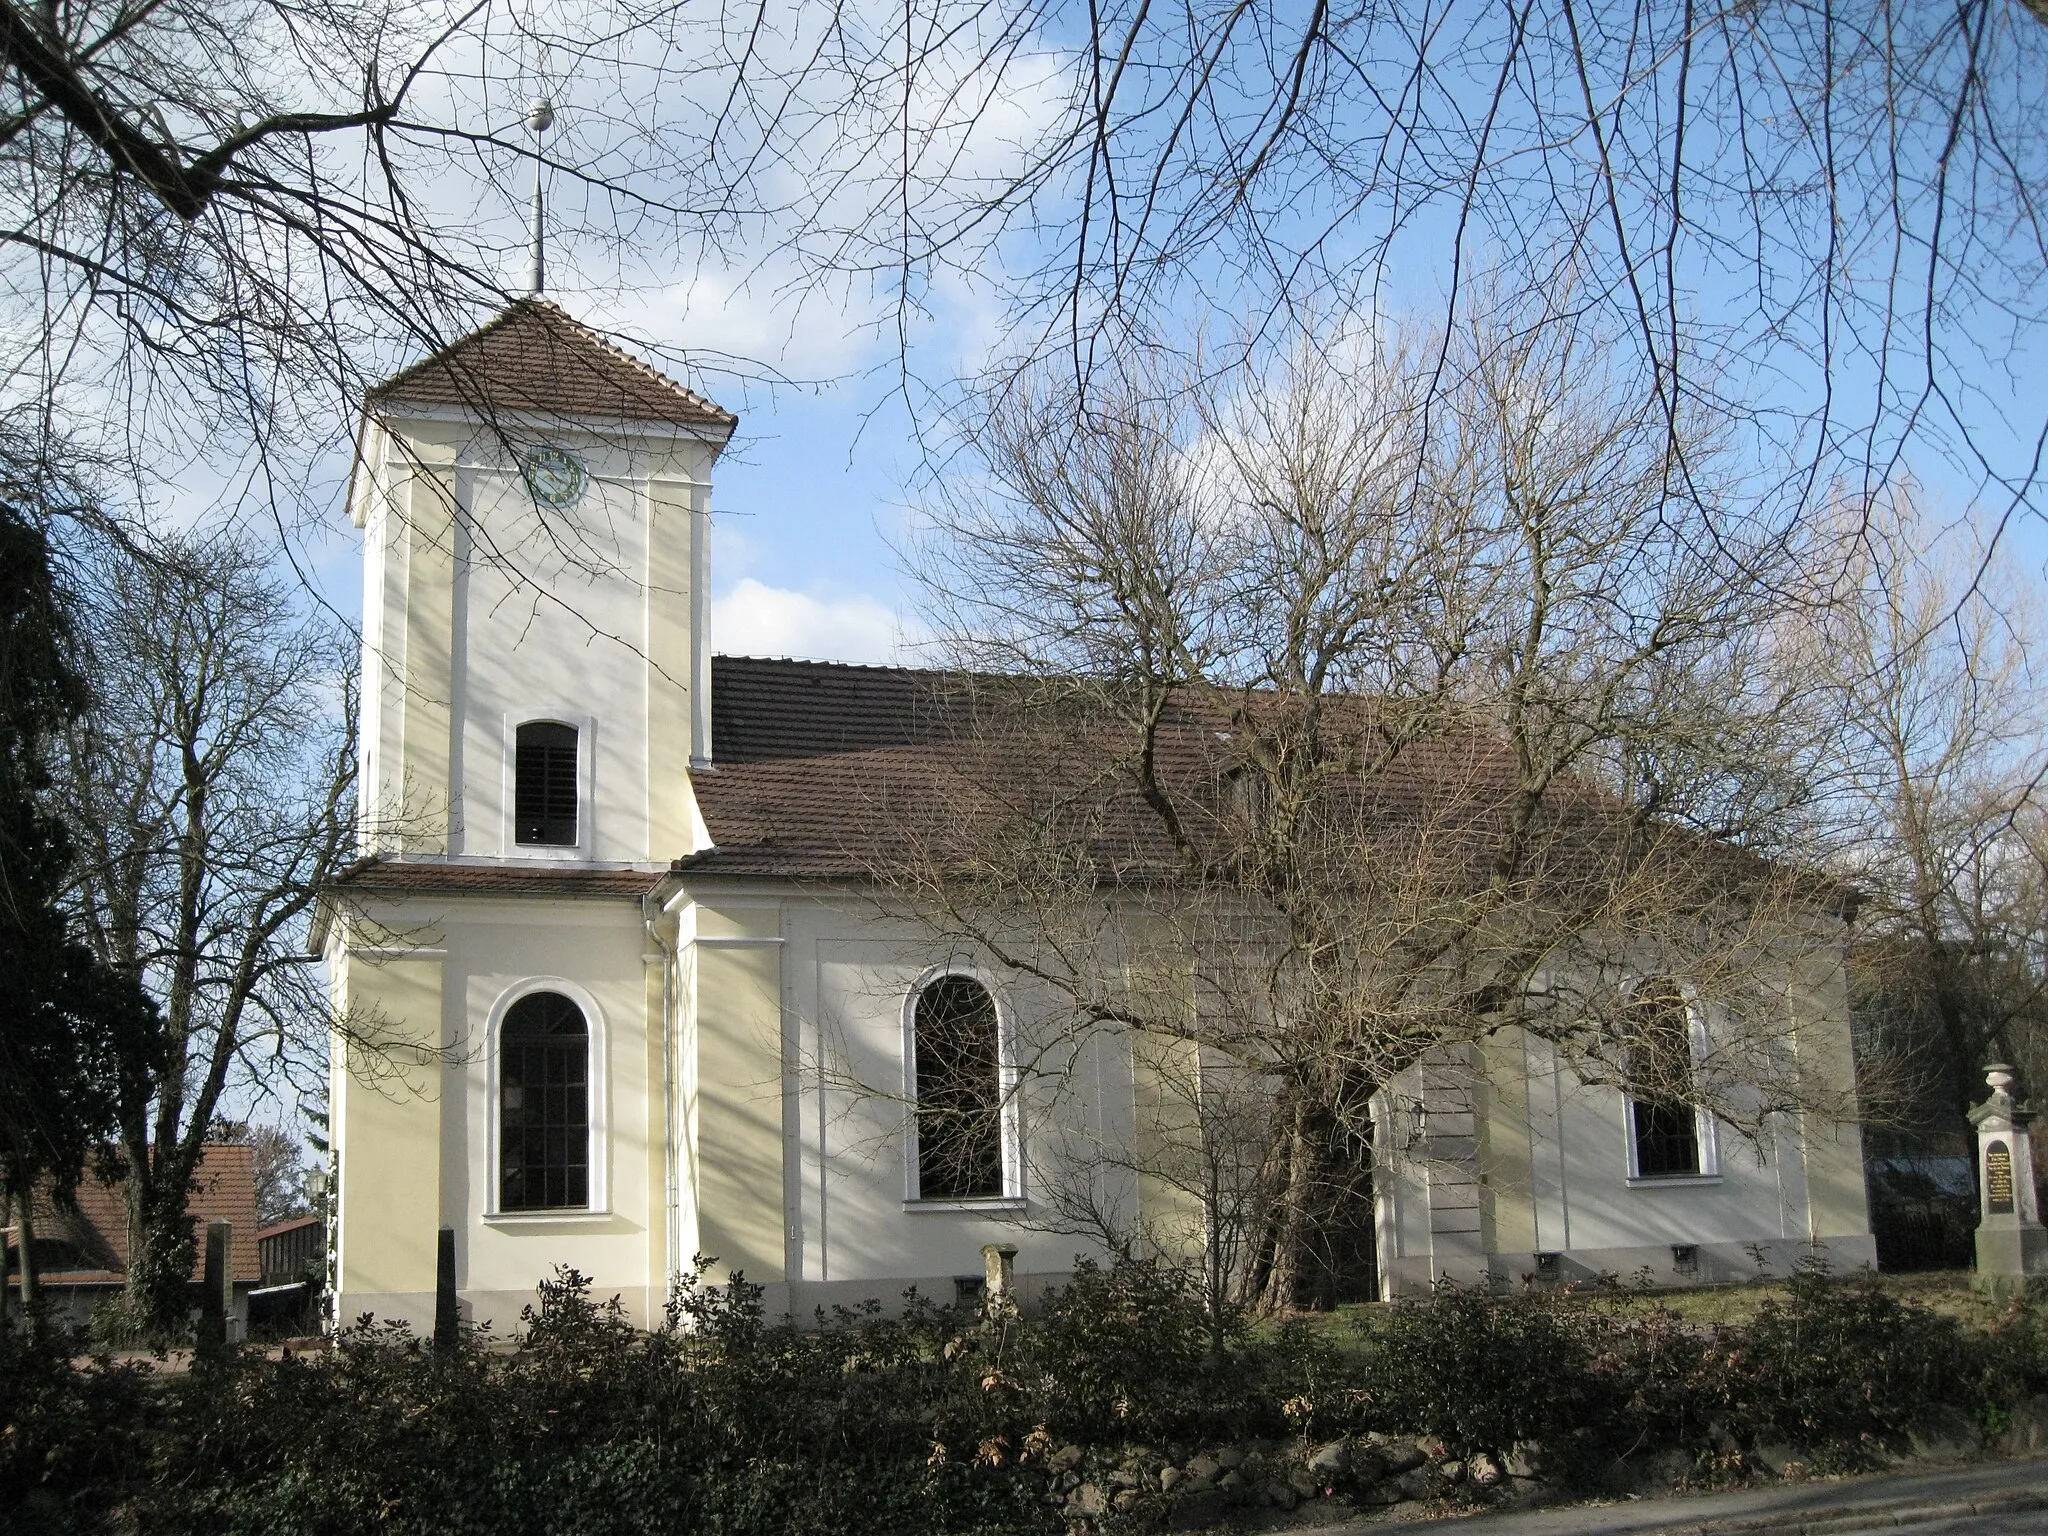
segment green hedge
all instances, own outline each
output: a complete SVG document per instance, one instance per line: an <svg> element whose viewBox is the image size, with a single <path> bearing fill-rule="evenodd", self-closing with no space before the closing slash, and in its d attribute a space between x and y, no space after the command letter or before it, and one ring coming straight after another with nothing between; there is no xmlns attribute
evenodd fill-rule
<svg viewBox="0 0 2048 1536"><path fill-rule="evenodd" d="M1822 1465L1870 1462L1933 1405L1962 1409L1994 1427L2004 1409L2048 1385L2048 1353L2035 1312L2017 1306L1992 1330L1970 1329L1862 1280L1806 1272L1746 1326L1693 1327L1646 1299L1557 1289L1507 1297L1445 1286L1429 1299L1367 1310L1350 1326L1226 1327L1219 1354L1194 1288L1166 1267L1128 1262L1106 1270L1087 1265L1030 1320L996 1326L909 1295L897 1311L839 1311L800 1328L765 1319L757 1287L684 1287L660 1331L640 1333L572 1271L543 1286L513 1350L473 1334L446 1360L399 1328L356 1327L329 1353L273 1362L251 1352L179 1375L69 1359L62 1345L0 1339L0 1508L18 1511L11 1530L263 1533L701 1533L934 1534L1057 1532L1065 1520L1048 1486L1051 1453L1071 1441L1113 1455L1137 1443L1175 1452L1253 1438L1312 1443L1364 1431L1432 1436L1465 1453L1541 1442L1551 1477L1595 1481L1621 1457L1672 1449L1740 1469L1742 1447L1791 1444Z"/></svg>

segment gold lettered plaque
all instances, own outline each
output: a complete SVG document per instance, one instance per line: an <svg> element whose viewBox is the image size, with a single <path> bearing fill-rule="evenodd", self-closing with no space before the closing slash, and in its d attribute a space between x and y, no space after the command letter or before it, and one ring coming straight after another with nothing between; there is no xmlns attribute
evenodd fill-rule
<svg viewBox="0 0 2048 1536"><path fill-rule="evenodd" d="M2002 1141L1992 1141L1985 1150L1985 1189L1987 1214L2011 1214L2015 1211L2012 1156L2008 1145Z"/></svg>

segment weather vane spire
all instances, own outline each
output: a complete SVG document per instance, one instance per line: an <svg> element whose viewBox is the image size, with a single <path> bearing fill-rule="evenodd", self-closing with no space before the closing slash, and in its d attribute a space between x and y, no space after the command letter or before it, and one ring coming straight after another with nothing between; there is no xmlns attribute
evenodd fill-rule
<svg viewBox="0 0 2048 1536"><path fill-rule="evenodd" d="M545 161L540 146L541 137L554 121L554 107L547 97L537 97L529 103L526 121L535 136L535 178L531 214L529 292L534 298L543 295L545 282L544 227L544 191Z"/></svg>

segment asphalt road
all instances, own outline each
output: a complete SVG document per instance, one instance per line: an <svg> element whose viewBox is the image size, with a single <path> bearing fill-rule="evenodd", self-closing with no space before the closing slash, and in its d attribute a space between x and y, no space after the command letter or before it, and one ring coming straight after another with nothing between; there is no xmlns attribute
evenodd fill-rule
<svg viewBox="0 0 2048 1536"><path fill-rule="evenodd" d="M1857 1532L1893 1531L1921 1536L2017 1536L2048 1536L2048 1457L1976 1463L1839 1480L1827 1480L1620 1503L1511 1512L1448 1522L1350 1523L1297 1532L1294 1536L1592 1536L1817 1536L1853 1536ZM1946 1514L1976 1504L1983 1512ZM2000 1502L2033 1506L2001 1509Z"/></svg>

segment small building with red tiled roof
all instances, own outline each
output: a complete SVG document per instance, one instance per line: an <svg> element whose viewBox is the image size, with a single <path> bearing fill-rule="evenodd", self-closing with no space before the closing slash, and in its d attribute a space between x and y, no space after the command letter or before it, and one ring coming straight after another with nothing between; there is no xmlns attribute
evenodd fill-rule
<svg viewBox="0 0 2048 1536"><path fill-rule="evenodd" d="M1102 789L1096 740L979 728L1007 707L1002 681L898 668L715 657L710 636L711 479L737 418L546 302L525 299L370 393L348 503L365 551L360 859L327 891L315 935L345 1021L333 1053L335 1313L432 1325L445 1250L463 1315L507 1327L558 1265L571 1265L649 1324L698 1253L764 1287L771 1314L901 1293L970 1295L992 1262L1027 1293L1110 1251L1105 1224L1200 1241L1190 1184L1140 1166L1185 1129L1162 1097L1160 1067L1108 1026L1064 1035L1025 958L937 937L875 873L904 847L944 860L974 806L1067 815L1105 890L1175 879L1173 838L1128 788ZM1376 1172L1354 1215L1354 1280L1373 1295L1528 1274L1650 1271L1666 1281L1751 1273L1752 1250L1787 1264L1819 1242L1845 1267L1872 1256L1855 1133L1785 1117L1761 1151L1723 1158L1711 1115L1646 1116L1612 1084L1580 1079L1540 1042L1505 1031L1453 1060L1405 1063L1375 1112ZM1498 789L1501 748L1476 731L1423 743L1347 808L1367 828L1403 835ZM1813 952L1784 995L1786 1045L1816 1077L1852 1083L1836 910L1816 895ZM1192 692L1159 734L1160 765L1208 816L1232 784L1228 720ZM1695 838L1673 854L1709 886L1737 856ZM1563 788L1588 858L1605 836L1598 797Z"/></svg>
<svg viewBox="0 0 2048 1536"><path fill-rule="evenodd" d="M32 1218L38 1274L53 1316L68 1325L85 1326L95 1306L114 1297L126 1283L128 1241L125 1187L86 1179L69 1205L54 1202L47 1193L38 1196ZM253 1148L244 1144L209 1143L203 1150L187 1207L199 1236L191 1279L196 1287L203 1279L204 1234L209 1222L227 1222L230 1230L229 1271L235 1300L232 1326L246 1325L248 1294L262 1282ZM18 1226L6 1228L7 1282L18 1299L21 1280Z"/></svg>

